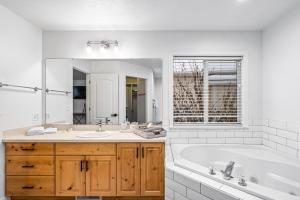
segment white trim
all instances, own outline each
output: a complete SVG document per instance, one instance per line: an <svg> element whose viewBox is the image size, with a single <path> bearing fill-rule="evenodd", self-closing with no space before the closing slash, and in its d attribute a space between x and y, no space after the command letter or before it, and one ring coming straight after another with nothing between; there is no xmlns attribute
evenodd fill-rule
<svg viewBox="0 0 300 200"><path fill-rule="evenodd" d="M248 53L243 51L233 51L223 52L195 53L195 51L191 52L191 54L188 50L187 52L177 52L169 55L169 76L168 74L169 82L169 92L170 90L169 99L169 111L170 115L169 120L169 128L172 129L185 129L189 128L204 129L216 129L218 128L216 127L221 127L217 129L231 129L234 128L239 127L239 129L243 129L248 128L249 123L248 118L248 111L249 107L248 98ZM241 76L242 82L242 98L241 96L242 102L242 114L241 125L219 125L206 125L208 124L202 125L196 125L178 126L174 125L173 120L173 60L174 56L222 56L239 56L243 57L242 62Z"/></svg>

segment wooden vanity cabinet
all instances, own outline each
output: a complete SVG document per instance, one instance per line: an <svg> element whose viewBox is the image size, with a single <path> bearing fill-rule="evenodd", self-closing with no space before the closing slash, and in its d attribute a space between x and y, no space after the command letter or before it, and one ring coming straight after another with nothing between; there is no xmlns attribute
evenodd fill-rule
<svg viewBox="0 0 300 200"><path fill-rule="evenodd" d="M141 146L141 196L163 196L164 194L164 146L163 144L155 143L157 144L149 143L142 143Z"/></svg>
<svg viewBox="0 0 300 200"><path fill-rule="evenodd" d="M54 143L6 143L6 195L14 198L37 197L53 198L73 196L102 196L111 197L118 196L118 198L125 197L152 197L154 196L163 197L164 193L164 143Z"/></svg>
<svg viewBox="0 0 300 200"><path fill-rule="evenodd" d="M82 156L56 156L56 196L84 196L85 194L85 172L83 168L82 164L86 157Z"/></svg>
<svg viewBox="0 0 300 200"><path fill-rule="evenodd" d="M164 144L160 143L124 143L122 144L118 144L117 155L117 196L164 196Z"/></svg>
<svg viewBox="0 0 300 200"><path fill-rule="evenodd" d="M140 144L138 143L122 143L117 145L117 195L120 196L139 196L140 194Z"/></svg>

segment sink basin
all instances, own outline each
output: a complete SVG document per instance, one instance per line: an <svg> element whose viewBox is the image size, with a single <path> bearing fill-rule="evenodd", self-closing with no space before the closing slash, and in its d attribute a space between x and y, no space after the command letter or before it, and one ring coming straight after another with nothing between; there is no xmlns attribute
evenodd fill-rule
<svg viewBox="0 0 300 200"><path fill-rule="evenodd" d="M85 133L79 133L75 136L77 137L82 138L102 138L107 137L112 135L111 133L107 132L89 132Z"/></svg>

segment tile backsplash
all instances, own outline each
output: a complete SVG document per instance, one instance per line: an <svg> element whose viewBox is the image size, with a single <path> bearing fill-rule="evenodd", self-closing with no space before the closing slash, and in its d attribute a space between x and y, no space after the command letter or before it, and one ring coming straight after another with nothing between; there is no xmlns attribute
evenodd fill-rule
<svg viewBox="0 0 300 200"><path fill-rule="evenodd" d="M274 150L278 152L284 153L295 158L300 159L300 125L283 122L272 120L256 120L246 128L203 129L198 128L194 129L189 128L187 129L172 129L168 131L168 143L171 144L228 144L263 145Z"/></svg>
<svg viewBox="0 0 300 200"><path fill-rule="evenodd" d="M300 159L300 135L299 137L300 130L300 126L286 122L280 122L272 120L267 120L264 122L263 131L263 145L264 145L278 152L284 153L289 155L290 156Z"/></svg>

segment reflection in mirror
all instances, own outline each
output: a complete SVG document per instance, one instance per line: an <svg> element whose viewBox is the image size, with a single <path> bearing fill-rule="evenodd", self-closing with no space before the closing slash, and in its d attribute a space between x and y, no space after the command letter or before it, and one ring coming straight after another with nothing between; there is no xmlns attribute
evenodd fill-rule
<svg viewBox="0 0 300 200"><path fill-rule="evenodd" d="M146 122L146 88L145 84L146 80L141 78L130 77L126 77L126 117L129 122L133 122L144 123Z"/></svg>
<svg viewBox="0 0 300 200"><path fill-rule="evenodd" d="M84 59L46 59L46 88L48 89L46 95L46 123L100 124L101 123L119 124L126 121L143 123L146 122L160 122L162 115L162 63L160 59L124 59L114 60Z"/></svg>

